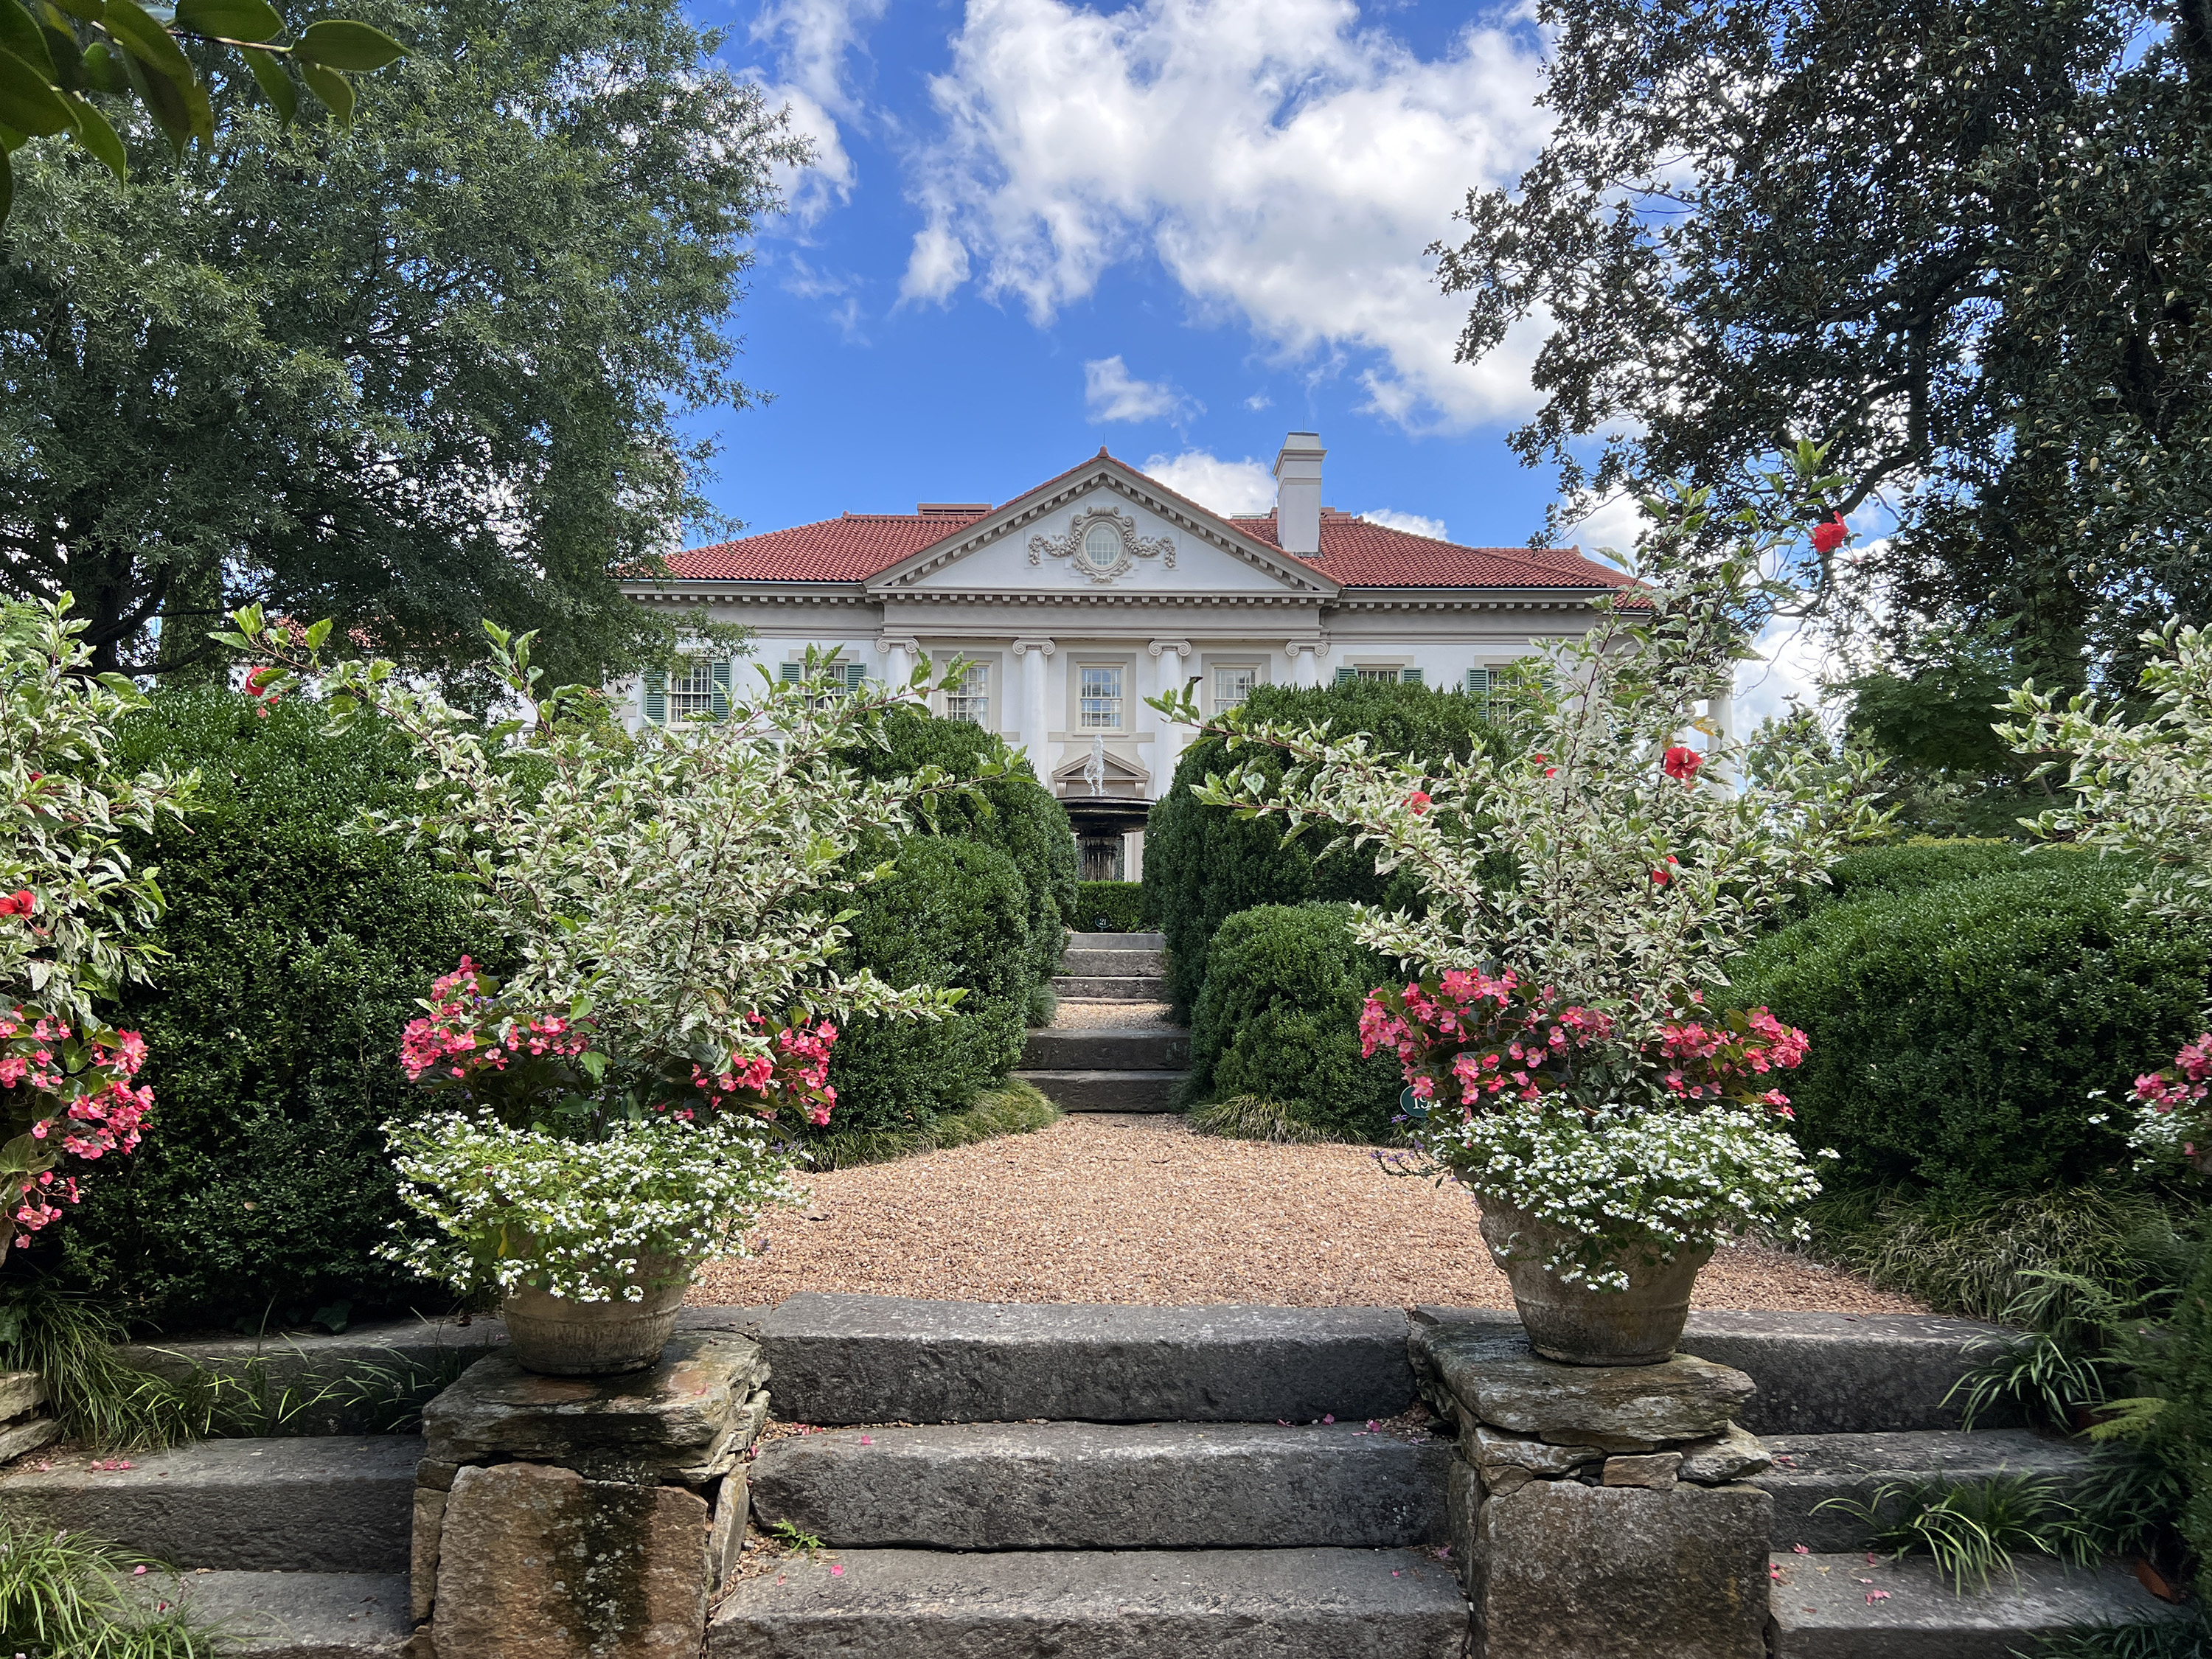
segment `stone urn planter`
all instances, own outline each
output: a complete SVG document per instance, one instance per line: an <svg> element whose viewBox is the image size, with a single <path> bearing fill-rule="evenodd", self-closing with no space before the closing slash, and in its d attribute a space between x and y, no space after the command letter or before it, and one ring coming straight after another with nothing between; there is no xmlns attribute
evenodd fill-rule
<svg viewBox="0 0 2212 1659"><path fill-rule="evenodd" d="M1712 1253L1711 1247L1677 1252L1673 1261L1660 1260L1658 1247L1630 1246L1613 1258L1630 1278L1626 1291L1600 1291L1564 1281L1544 1266L1545 1260L1571 1242L1575 1236L1491 1194L1478 1193L1481 1233L1493 1260L1506 1275L1530 1343L1537 1353L1553 1360L1583 1365L1628 1366L1662 1364L1673 1354L1686 1323L1692 1285Z"/></svg>
<svg viewBox="0 0 2212 1659"><path fill-rule="evenodd" d="M641 1370L658 1364L672 1333L690 1278L687 1272L670 1285L645 1290L641 1300L576 1301L526 1285L507 1291L501 1307L514 1360L529 1370L545 1375L579 1376L612 1376ZM684 1265L670 1258L647 1258L640 1278L648 1280L679 1272Z"/></svg>

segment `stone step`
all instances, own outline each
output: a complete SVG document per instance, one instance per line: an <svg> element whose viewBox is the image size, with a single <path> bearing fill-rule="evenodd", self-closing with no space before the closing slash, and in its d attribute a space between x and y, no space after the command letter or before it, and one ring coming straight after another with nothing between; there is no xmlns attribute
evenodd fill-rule
<svg viewBox="0 0 2212 1659"><path fill-rule="evenodd" d="M406 1575L216 1571L179 1574L155 1573L128 1582L150 1607L164 1601L187 1609L200 1626L220 1635L225 1659L400 1659L413 1630Z"/></svg>
<svg viewBox="0 0 2212 1659"><path fill-rule="evenodd" d="M1102 1422L1313 1422L1329 1413L1346 1422L1390 1417L1405 1409L1414 1398L1402 1310L990 1304L804 1292L760 1315L731 1309L730 1322L760 1342L770 1368L777 1416L808 1424L1005 1422L1042 1419Z"/></svg>
<svg viewBox="0 0 2212 1659"><path fill-rule="evenodd" d="M1445 1542L1444 1493L1452 1443L1437 1436L1369 1430L1359 1421L1331 1425L1249 1424L986 1424L837 1431L774 1439L763 1446L750 1474L755 1513L767 1525L786 1521L834 1546L992 1551L1391 1547Z"/></svg>
<svg viewBox="0 0 2212 1659"><path fill-rule="evenodd" d="M1937 1475L1948 1481L1978 1480L2002 1473L2047 1475L2062 1497L2089 1485L2097 1460L2094 1449L2081 1443L2050 1439L2021 1429L1973 1431L1930 1431L1867 1434L1783 1435L1767 1437L1765 1445L1777 1457L1775 1467L1746 1482L1771 1492L1774 1498L1772 1545L1780 1551L1801 1543L1817 1553L1863 1549L1868 1524L1844 1509L1820 1507L1832 1498L1872 1505L1879 1487ZM1902 1506L1894 1499L1880 1506L1885 1515Z"/></svg>
<svg viewBox="0 0 2212 1659"><path fill-rule="evenodd" d="M1145 1113L1179 1111L1180 1092L1189 1074L1181 1070L1024 1070L1013 1074L1036 1086L1062 1110Z"/></svg>
<svg viewBox="0 0 2212 1659"><path fill-rule="evenodd" d="M404 1571L409 1564L416 1468L425 1445L419 1436L309 1437L219 1440L106 1461L129 1463L128 1468L97 1469L84 1454L18 1464L0 1477L0 1512L55 1528L91 1534L177 1567L318 1574L374 1574Z"/></svg>
<svg viewBox="0 0 2212 1659"><path fill-rule="evenodd" d="M1164 973L1164 954L1161 951L1119 948L1070 949L1064 953L1060 965L1062 975L1079 977L1159 976Z"/></svg>
<svg viewBox="0 0 2212 1659"><path fill-rule="evenodd" d="M1959 1428L1959 1407L1946 1401L1955 1382L1999 1344L2018 1340L2019 1334L1990 1323L1946 1316L1695 1310L1689 1316L1680 1352L1745 1371L1759 1389L1740 1413L1742 1425L1759 1435L1863 1433ZM1519 1328L1512 1310L1420 1306L1411 1310L1413 1357L1417 1373L1425 1370L1431 1346L1460 1336L1477 1340Z"/></svg>
<svg viewBox="0 0 2212 1659"><path fill-rule="evenodd" d="M1158 975L1092 976L1062 975L1051 981L1055 995L1065 999L1102 1001L1156 1002L1164 1000L1164 981Z"/></svg>
<svg viewBox="0 0 2212 1659"><path fill-rule="evenodd" d="M1037 1030L1028 1032L1021 1058L1022 1066L1039 1070L1176 1071L1188 1066L1191 1038L1187 1029L1163 1024L1127 1027L1095 1027Z"/></svg>
<svg viewBox="0 0 2212 1659"><path fill-rule="evenodd" d="M1459 1659L1467 1630L1466 1602L1450 1568L1422 1552L1329 1549L968 1554L853 1549L789 1559L768 1574L740 1579L724 1597L709 1629L708 1654L725 1659L921 1659L941 1655L969 1659Z"/></svg>
<svg viewBox="0 0 2212 1659"><path fill-rule="evenodd" d="M1094 933L1073 932L1068 934L1066 947L1069 951L1105 950L1128 950L1164 951L1167 944L1164 933Z"/></svg>
<svg viewBox="0 0 2212 1659"><path fill-rule="evenodd" d="M2047 1558L2016 1558L2017 1581L2002 1571L1993 1574L1988 1589L1957 1595L1928 1557L1869 1563L1863 1551L1847 1553L1775 1554L1770 1597L1773 1659L2008 1659L2036 1650L2039 1639L2110 1625L2135 1625L2193 1619L2195 1609L2168 1605L2152 1596L2126 1567L2112 1563L2069 1569Z"/></svg>

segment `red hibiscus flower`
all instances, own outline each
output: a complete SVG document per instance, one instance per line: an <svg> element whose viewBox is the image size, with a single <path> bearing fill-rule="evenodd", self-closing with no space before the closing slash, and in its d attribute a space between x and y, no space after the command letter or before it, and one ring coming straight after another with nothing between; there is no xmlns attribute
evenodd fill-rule
<svg viewBox="0 0 2212 1659"><path fill-rule="evenodd" d="M1839 515L1814 526L1811 533L1811 538L1816 551L1824 556L1834 551L1850 536L1848 528Z"/></svg>
<svg viewBox="0 0 2212 1659"><path fill-rule="evenodd" d="M1407 799L1407 804L1414 816L1424 815L1431 804L1431 798L1425 791L1415 790Z"/></svg>
<svg viewBox="0 0 2212 1659"><path fill-rule="evenodd" d="M1692 781L1702 763L1703 757L1696 750L1684 745L1674 745L1665 750L1662 764L1667 775L1686 784Z"/></svg>
<svg viewBox="0 0 2212 1659"><path fill-rule="evenodd" d="M27 888L9 895L0 895L0 916L28 915L34 912L36 902L34 894Z"/></svg>

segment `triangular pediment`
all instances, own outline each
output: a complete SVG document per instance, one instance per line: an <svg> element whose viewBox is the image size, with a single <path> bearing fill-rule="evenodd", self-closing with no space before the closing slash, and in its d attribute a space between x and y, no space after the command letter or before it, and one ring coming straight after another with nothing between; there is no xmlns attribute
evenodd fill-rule
<svg viewBox="0 0 2212 1659"><path fill-rule="evenodd" d="M971 593L982 597L1172 596L1215 595L1309 602L1334 597L1340 584L1103 453L1095 459L1030 491L869 580L869 590L877 595Z"/></svg>

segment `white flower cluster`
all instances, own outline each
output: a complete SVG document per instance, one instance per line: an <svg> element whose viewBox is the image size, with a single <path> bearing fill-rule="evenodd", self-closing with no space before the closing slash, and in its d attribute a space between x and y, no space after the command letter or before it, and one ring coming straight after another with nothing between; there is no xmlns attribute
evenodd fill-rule
<svg viewBox="0 0 2212 1659"><path fill-rule="evenodd" d="M1447 1122L1440 1113L1423 1138L1425 1147L1468 1188L1495 1197L1576 1235L1576 1243L1544 1264L1562 1279L1601 1290L1626 1290L1628 1278L1613 1258L1642 1244L1664 1258L1728 1243L1749 1230L1770 1230L1799 1239L1807 1236L1805 1222L1789 1214L1821 1189L1794 1139L1751 1111L1717 1109L1697 1114L1605 1110L1590 1115L1530 1104Z"/></svg>
<svg viewBox="0 0 2212 1659"><path fill-rule="evenodd" d="M691 1126L664 1120L616 1127L604 1140L587 1144L454 1112L414 1124L386 1125L404 1204L441 1230L437 1237L403 1239L385 1249L386 1257L466 1290L494 1285L507 1291L526 1285L575 1301L642 1300L653 1258L671 1259L685 1276L698 1260L744 1254L744 1237L766 1206L797 1201L804 1194L791 1179L790 1154L758 1121L733 1116Z"/></svg>

